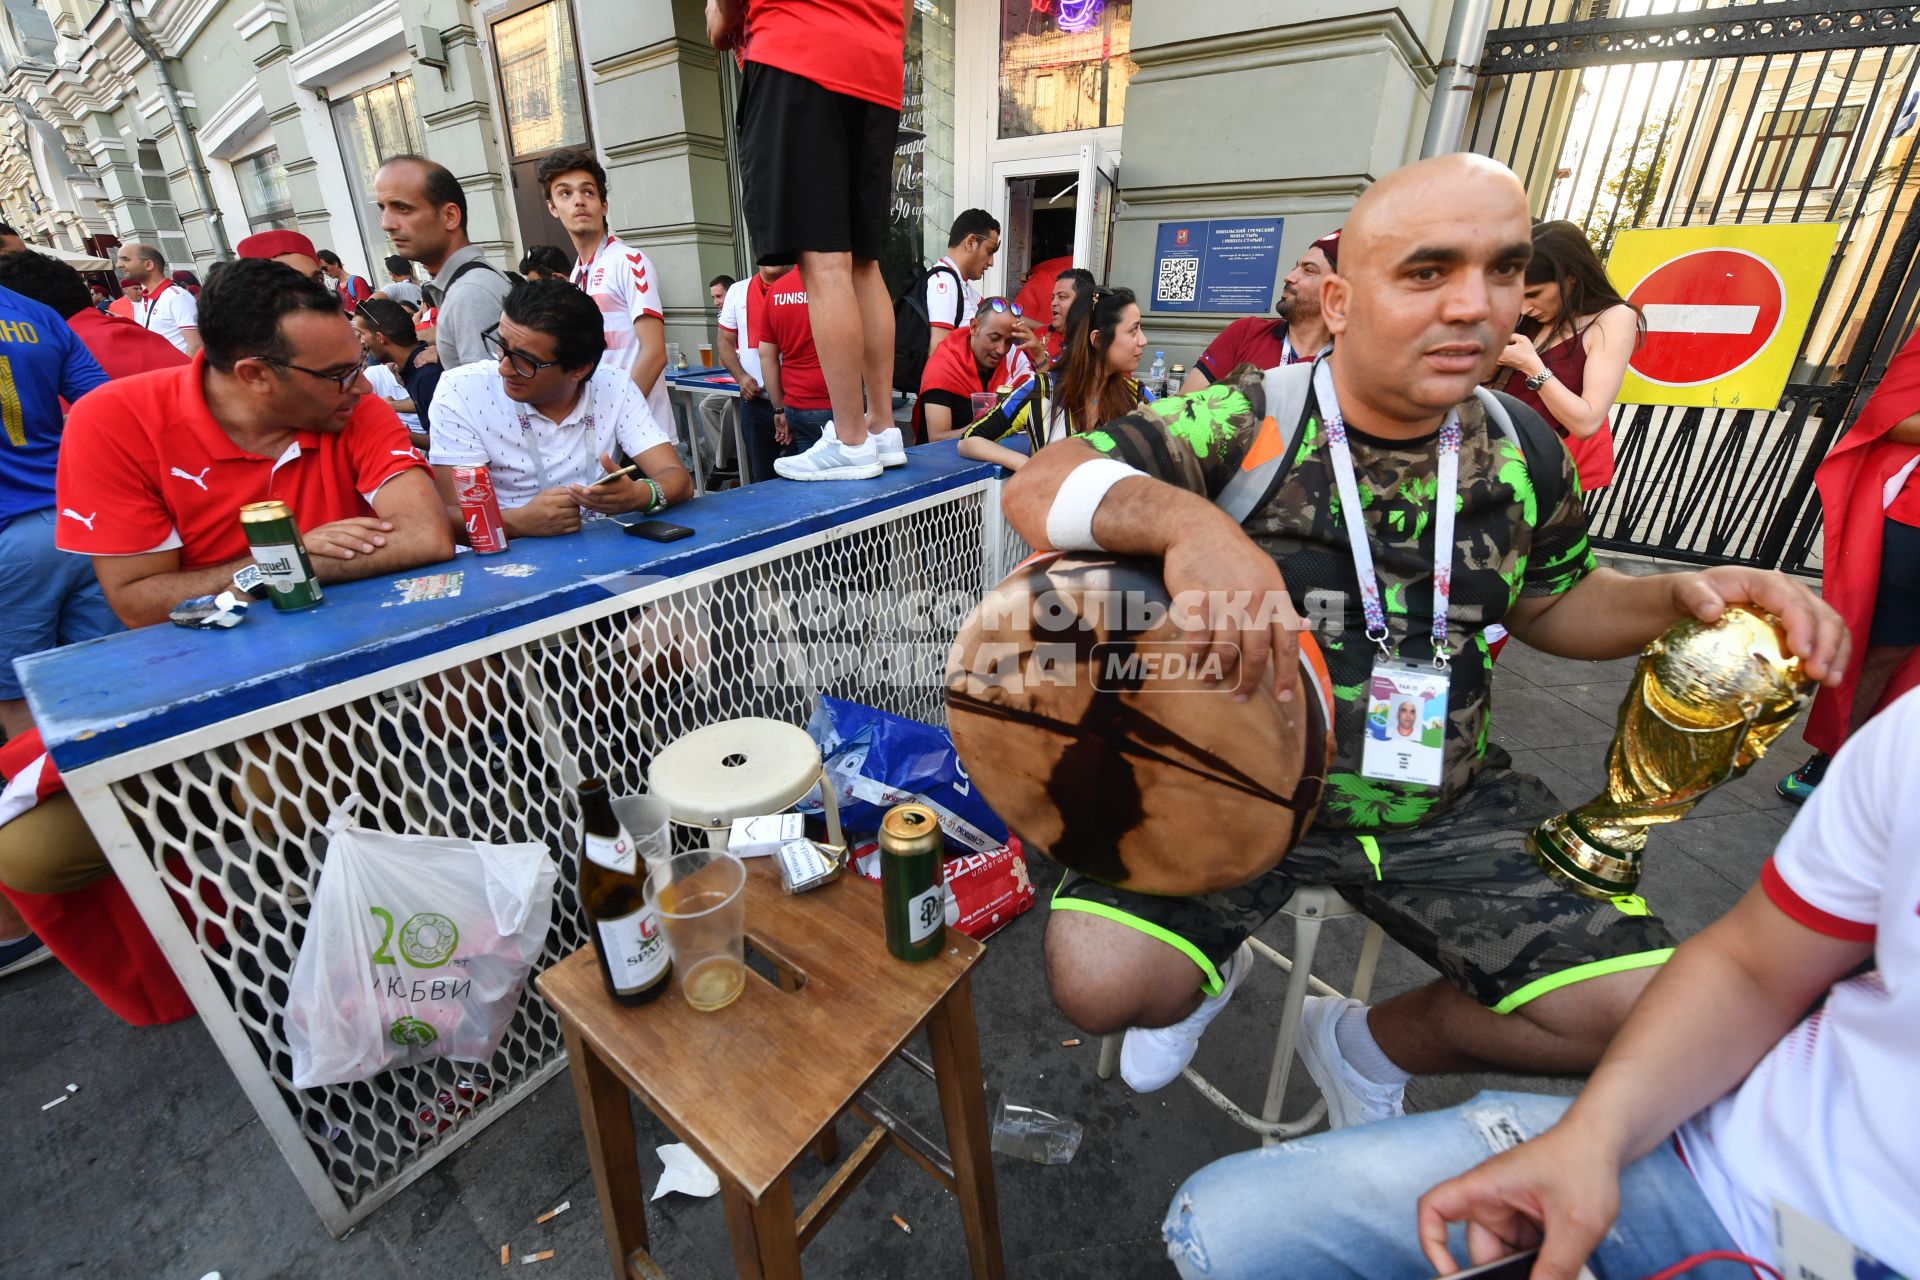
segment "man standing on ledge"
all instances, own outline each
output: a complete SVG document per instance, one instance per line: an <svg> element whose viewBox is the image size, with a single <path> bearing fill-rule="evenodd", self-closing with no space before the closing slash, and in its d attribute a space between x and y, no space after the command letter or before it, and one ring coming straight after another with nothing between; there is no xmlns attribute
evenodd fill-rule
<svg viewBox="0 0 1920 1280"><path fill-rule="evenodd" d="M798 263L832 408L829 426L804 454L775 460L777 474L795 480L867 479L907 460L903 440L892 420L893 306L878 263L884 246L902 96L905 31L912 0L754 0L749 15L744 0L706 0L707 29L717 50L740 49L744 72L739 113L746 219L762 265Z"/></svg>
<svg viewBox="0 0 1920 1280"><path fill-rule="evenodd" d="M1218 335L1187 374L1180 389L1184 392L1198 390L1218 380L1239 364L1250 363L1265 369L1311 360L1330 347L1331 337L1321 311L1321 287L1337 268L1341 232L1336 230L1311 243L1286 278L1275 309L1280 318L1274 322L1253 315L1234 322Z"/></svg>
<svg viewBox="0 0 1920 1280"><path fill-rule="evenodd" d="M116 266L122 276L140 284L144 292L133 304L132 319L143 327L164 337L183 353L190 355L201 348L197 303L192 294L172 281L166 270L165 260L156 248L138 243L121 245L116 254Z"/></svg>
<svg viewBox="0 0 1920 1280"><path fill-rule="evenodd" d="M1251 614L1213 618L1200 661L1217 652L1236 697L1295 696L1297 609L1344 595L1321 642L1340 701L1326 791L1314 830L1278 867L1246 885L1196 898L1147 897L1070 874L1056 893L1045 942L1051 991L1065 1014L1091 1033L1127 1030L1120 1070L1142 1092L1170 1084L1252 963L1245 941L1302 885L1330 885L1445 978L1367 1009L1357 1001L1309 997L1299 1049L1337 1128L1399 1115L1411 1075L1494 1070L1570 1074L1591 1070L1673 942L1640 898L1588 899L1545 873L1525 850L1526 831L1564 806L1487 740L1492 691L1483 628L1501 621L1519 641L1559 656L1592 660L1629 656L1683 618L1717 619L1731 603L1754 602L1780 616L1810 678L1837 681L1846 661L1846 628L1806 587L1780 574L1732 566L1636 578L1594 566L1570 458L1537 414L1507 397L1499 400L1522 442L1505 439L1474 391L1492 372L1519 315L1532 245L1525 189L1504 165L1472 155L1423 160L1380 180L1356 202L1344 238L1345 272L1328 278L1321 300L1336 350L1311 369L1311 389L1283 436L1252 365L1204 391L1169 399L1042 450L1006 487L1006 513L1033 546L1154 557L1174 598L1252 602ZM1367 687L1442 684L1443 757L1430 774L1393 753L1366 754ZM1266 457L1282 462L1243 524L1214 505L1230 480Z"/></svg>
<svg viewBox="0 0 1920 1280"><path fill-rule="evenodd" d="M387 160L375 176L375 200L381 211L381 228L393 242L399 255L423 265L433 277L423 289L436 312L434 337L441 365L448 370L485 358L480 335L497 321L511 284L467 237L467 198L460 183L445 166L419 156L406 155Z"/></svg>

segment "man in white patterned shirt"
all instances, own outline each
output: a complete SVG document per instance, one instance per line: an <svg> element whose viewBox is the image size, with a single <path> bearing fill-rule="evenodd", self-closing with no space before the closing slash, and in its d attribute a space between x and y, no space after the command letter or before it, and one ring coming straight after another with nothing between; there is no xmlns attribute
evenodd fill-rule
<svg viewBox="0 0 1920 1280"><path fill-rule="evenodd" d="M665 378L667 361L662 298L657 272L645 253L624 243L610 232L605 171L591 152L581 149L563 149L543 158L535 172L551 212L569 232L577 258L570 280L592 298L602 313L606 347L604 362L628 373L644 394L660 428L672 435L673 423Z"/></svg>
<svg viewBox="0 0 1920 1280"><path fill-rule="evenodd" d="M644 396L623 370L605 363L600 313L591 300L571 285L554 279L517 284L506 299L500 322L481 336L488 358L446 373L435 388L430 460L457 539L466 537L452 476L454 466L488 466L509 537L552 536L579 530L583 510L601 515L658 512L693 495L692 481L674 449L657 426ZM638 465L638 472L595 484L627 460Z"/></svg>

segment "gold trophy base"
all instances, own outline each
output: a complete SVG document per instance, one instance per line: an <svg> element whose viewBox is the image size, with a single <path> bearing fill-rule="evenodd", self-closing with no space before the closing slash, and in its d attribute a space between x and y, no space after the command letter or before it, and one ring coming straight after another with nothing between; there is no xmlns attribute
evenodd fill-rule
<svg viewBox="0 0 1920 1280"><path fill-rule="evenodd" d="M1642 856L1639 850L1621 853L1597 842L1570 813L1547 819L1527 835L1527 849L1546 870L1580 894L1599 900L1634 894L1642 873Z"/></svg>

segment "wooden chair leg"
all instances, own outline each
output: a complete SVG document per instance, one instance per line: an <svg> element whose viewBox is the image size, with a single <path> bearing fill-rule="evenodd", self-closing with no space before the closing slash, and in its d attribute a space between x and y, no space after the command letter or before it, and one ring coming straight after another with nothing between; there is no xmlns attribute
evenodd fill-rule
<svg viewBox="0 0 1920 1280"><path fill-rule="evenodd" d="M739 1280L800 1280L800 1252L796 1235L790 1177L783 1176L775 1181L759 1204L755 1205L739 1186L722 1178L721 1191Z"/></svg>
<svg viewBox="0 0 1920 1280"><path fill-rule="evenodd" d="M627 1257L636 1249L647 1250L649 1243L645 1217L645 1204L633 1130L629 1091L577 1032L574 1026L563 1019L563 1029L575 1092L614 1277L624 1280L628 1277Z"/></svg>
<svg viewBox="0 0 1920 1280"><path fill-rule="evenodd" d="M929 1016L927 1031L964 1225L975 1280L1004 1280L1006 1273L999 1226L977 1034L970 992L970 977L963 977Z"/></svg>

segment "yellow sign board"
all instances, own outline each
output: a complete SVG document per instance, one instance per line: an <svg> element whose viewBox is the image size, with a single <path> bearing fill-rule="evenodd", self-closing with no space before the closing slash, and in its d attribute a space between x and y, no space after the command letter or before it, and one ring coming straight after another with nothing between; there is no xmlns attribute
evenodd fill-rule
<svg viewBox="0 0 1920 1280"><path fill-rule="evenodd" d="M1642 313L1645 333L1631 360L1618 400L1627 403L1772 410L1778 407L1838 237L1838 223L1714 226L1623 231L1616 237L1607 264L1609 278Z"/></svg>

